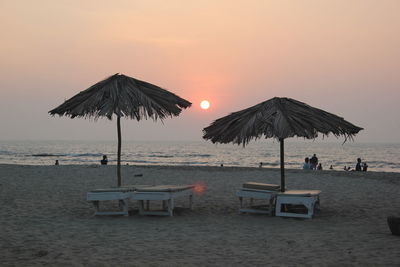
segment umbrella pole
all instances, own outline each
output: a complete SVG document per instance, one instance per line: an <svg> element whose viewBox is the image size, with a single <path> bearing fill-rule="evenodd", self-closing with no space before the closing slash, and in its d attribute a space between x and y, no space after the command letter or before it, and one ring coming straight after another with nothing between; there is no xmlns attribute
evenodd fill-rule
<svg viewBox="0 0 400 267"><path fill-rule="evenodd" d="M280 159L281 177L281 192L285 192L285 178L284 161L284 139L282 138L279 139L280 143Z"/></svg>
<svg viewBox="0 0 400 267"><path fill-rule="evenodd" d="M117 126L118 144L117 162L117 173L118 183L118 187L120 187L122 183L121 172L121 131L120 118L118 115L117 120Z"/></svg>

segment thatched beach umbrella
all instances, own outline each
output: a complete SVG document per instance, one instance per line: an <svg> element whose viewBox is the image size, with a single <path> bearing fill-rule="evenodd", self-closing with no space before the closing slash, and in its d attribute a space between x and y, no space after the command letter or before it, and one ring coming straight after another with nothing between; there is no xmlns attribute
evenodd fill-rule
<svg viewBox="0 0 400 267"><path fill-rule="evenodd" d="M121 132L120 121L121 117L126 117L138 120L151 118L155 121L158 119L162 120L167 117L178 116L183 109L191 106L190 102L170 92L155 85L117 73L110 77L95 84L89 88L79 93L48 113L52 115L68 116L72 118L79 117L98 119L100 117L106 117L111 120L114 114L117 120L118 147L117 168L118 186L121 186L121 173L120 169L121 153Z"/></svg>
<svg viewBox="0 0 400 267"><path fill-rule="evenodd" d="M279 140L280 144L281 190L283 193L285 189L284 156L284 139L290 137L303 137L309 139L315 139L320 132L325 136L332 134L337 137L344 136L345 140L350 139L363 128L354 125L340 117L317 108L312 107L304 103L288 98L280 98L276 97L251 107L231 114L216 120L209 126L203 129L204 134L202 138L211 140L214 143L233 143L246 145L253 138L257 139L263 136L266 138L275 138Z"/></svg>

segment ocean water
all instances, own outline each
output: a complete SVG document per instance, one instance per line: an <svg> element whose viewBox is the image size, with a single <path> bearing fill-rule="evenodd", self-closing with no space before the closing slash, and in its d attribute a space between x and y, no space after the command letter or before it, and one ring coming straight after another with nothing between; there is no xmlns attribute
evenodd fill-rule
<svg viewBox="0 0 400 267"><path fill-rule="evenodd" d="M227 166L258 167L261 161L265 167L274 167L279 168L280 160L279 142L275 141L262 140L252 142L245 147L231 144L214 144L205 141L191 142L150 142L122 141L122 164L139 165L180 165L203 166ZM368 164L368 170L375 171L400 172L400 144L361 143L347 142L343 144L340 140L336 142L313 141L308 140L300 141L285 141L285 168L301 168L305 157L311 157L315 152L324 169L328 169L331 164L335 170L342 170L345 165L354 168L358 157ZM109 164L116 164L117 142L83 141L0 141L0 164L51 165L57 160L63 165L80 164L98 164L104 154L109 158Z"/></svg>

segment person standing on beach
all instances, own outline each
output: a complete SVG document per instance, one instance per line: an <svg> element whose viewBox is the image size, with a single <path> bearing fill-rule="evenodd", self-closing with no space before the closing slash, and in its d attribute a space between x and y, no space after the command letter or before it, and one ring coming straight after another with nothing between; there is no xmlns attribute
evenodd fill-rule
<svg viewBox="0 0 400 267"><path fill-rule="evenodd" d="M323 170L322 165L320 162L317 167L317 170Z"/></svg>
<svg viewBox="0 0 400 267"><path fill-rule="evenodd" d="M362 171L366 172L368 167L367 163L365 161L363 164Z"/></svg>
<svg viewBox="0 0 400 267"><path fill-rule="evenodd" d="M306 156L305 161L303 165L303 169L306 170L312 169L311 168L311 166L309 162L309 158L307 157Z"/></svg>
<svg viewBox="0 0 400 267"><path fill-rule="evenodd" d="M311 157L310 161L311 169L316 170L318 163L318 157L317 159L316 154L314 154L313 157Z"/></svg>
<svg viewBox="0 0 400 267"><path fill-rule="evenodd" d="M355 166L355 171L362 171L361 164L361 158L358 158L357 161L356 168Z"/></svg>

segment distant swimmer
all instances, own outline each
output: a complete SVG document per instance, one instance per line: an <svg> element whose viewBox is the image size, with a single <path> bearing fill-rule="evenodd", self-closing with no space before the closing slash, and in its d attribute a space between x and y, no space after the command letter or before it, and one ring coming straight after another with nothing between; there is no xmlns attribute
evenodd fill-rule
<svg viewBox="0 0 400 267"><path fill-rule="evenodd" d="M101 162L101 165L107 165L108 161L108 160L106 155L103 155L103 159L99 162Z"/></svg>

